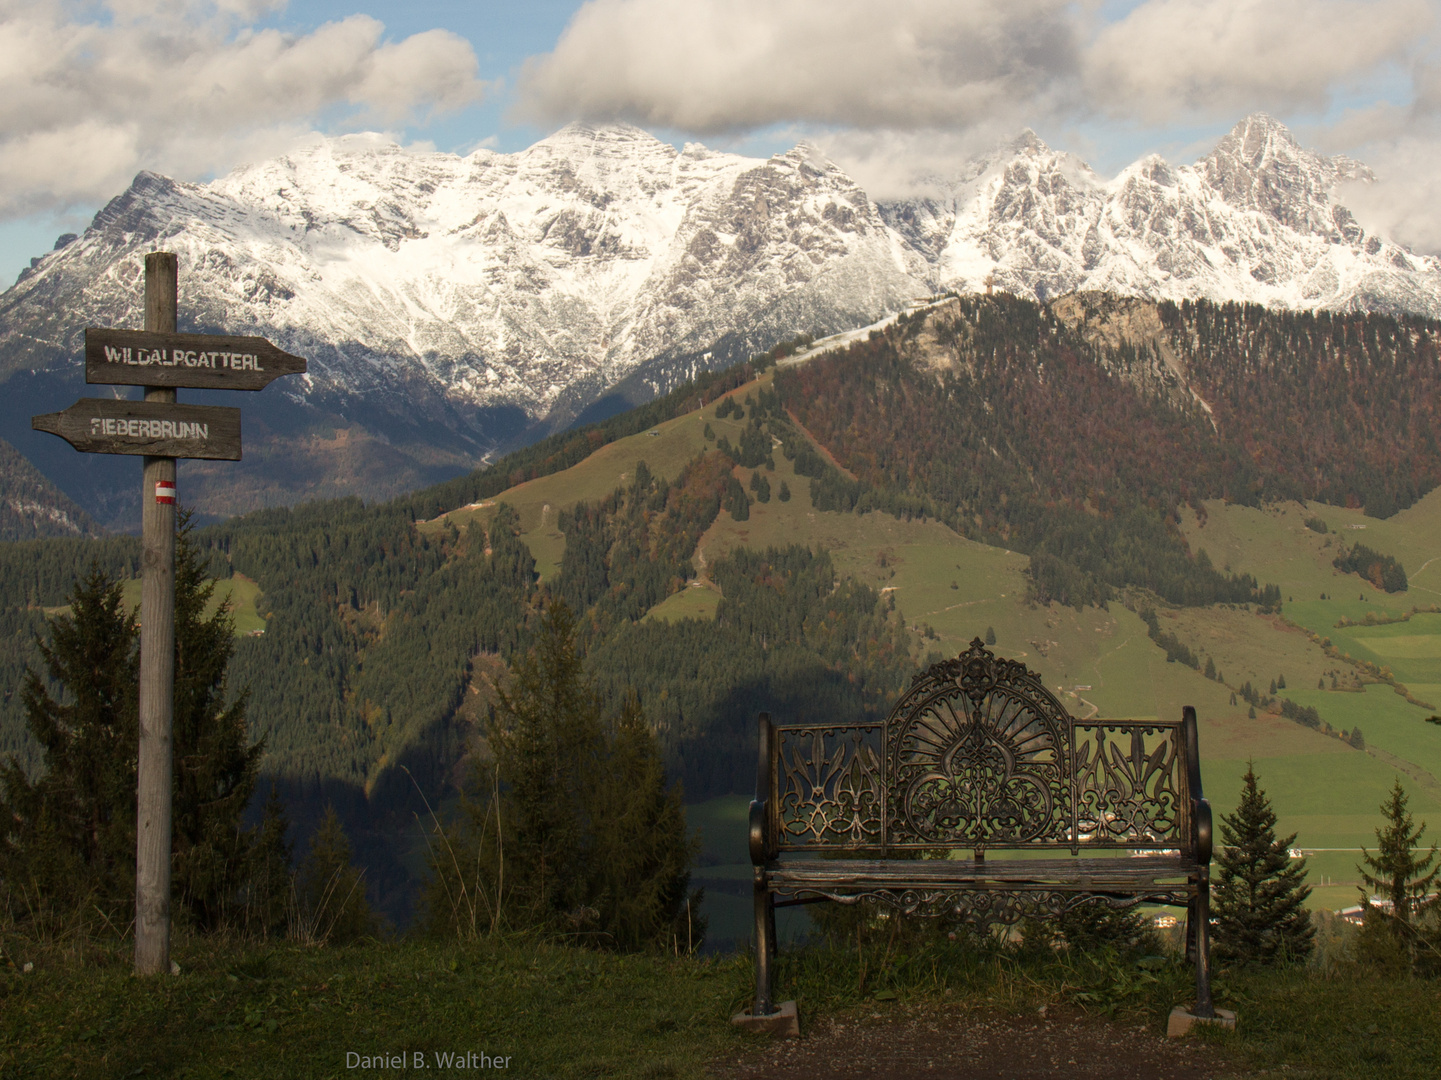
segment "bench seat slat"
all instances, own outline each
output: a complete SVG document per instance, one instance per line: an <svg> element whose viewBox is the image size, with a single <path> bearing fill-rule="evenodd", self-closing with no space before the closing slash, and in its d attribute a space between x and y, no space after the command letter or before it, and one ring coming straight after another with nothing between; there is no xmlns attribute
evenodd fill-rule
<svg viewBox="0 0 1441 1080"><path fill-rule="evenodd" d="M892 861L812 859L770 863L766 870L771 889L786 891L803 888L884 889L929 888L945 885L975 887L1032 885L1072 889L1129 890L1185 879L1196 870L1194 863L1172 855L1140 858L1071 858L1042 860L968 859L896 860Z"/></svg>

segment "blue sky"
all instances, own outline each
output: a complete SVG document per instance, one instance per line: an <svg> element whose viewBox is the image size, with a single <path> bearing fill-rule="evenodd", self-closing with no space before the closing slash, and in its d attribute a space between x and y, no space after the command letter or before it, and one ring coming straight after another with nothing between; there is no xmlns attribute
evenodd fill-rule
<svg viewBox="0 0 1441 1080"><path fill-rule="evenodd" d="M377 129L408 143L464 154L479 145L517 151L571 119L627 119L663 137L765 156L805 138L818 144L878 197L896 194L1027 125L1108 175L1148 151L1185 163L1205 153L1241 116L1263 110L1288 123L1305 145L1362 158L1383 178L1353 200L1363 221L1423 251L1441 251L1441 72L1434 43L1437 0L590 0L380 2L372 0L0 0L0 282L7 282L63 232L78 230L143 167L187 180L205 180L319 134Z"/></svg>

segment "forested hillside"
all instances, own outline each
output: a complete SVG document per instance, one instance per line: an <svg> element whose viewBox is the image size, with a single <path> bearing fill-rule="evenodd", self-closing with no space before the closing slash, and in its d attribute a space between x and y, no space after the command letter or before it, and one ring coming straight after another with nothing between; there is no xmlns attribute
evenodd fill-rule
<svg viewBox="0 0 1441 1080"><path fill-rule="evenodd" d="M1435 429L1441 373L1436 322L1369 315L1272 312L1253 305L1160 304L1154 331L1135 318L1109 341L1088 329L1138 302L1089 297L1091 308L1068 321L1036 303L999 296L962 298L900 320L895 329L841 352L781 371L775 383L782 407L832 452L857 482L834 484L833 504L894 505L909 497L963 532L1031 554L1039 593L1069 603L1099 601L1124 584L1140 585L1179 605L1251 600L1256 582L1227 576L1185 552L1175 528L1177 508L1213 497L1248 505L1283 499L1317 499L1387 517L1441 482L1441 452Z"/></svg>
<svg viewBox="0 0 1441 1080"><path fill-rule="evenodd" d="M1101 297L1061 311L1001 296L956 298L904 318L853 347L808 357L804 337L612 420L550 438L472 475L378 506L351 499L259 512L196 531L218 577L240 574L258 583L265 633L239 639L229 685L251 690L250 721L266 742L265 774L279 783L302 828L334 801L388 907L409 887L396 839L429 799L444 798L485 707L487 683L527 641L528 628L547 597L560 597L577 613L592 677L612 704L633 690L661 739L668 770L692 799L747 790L753 781L754 713L846 719L882 712L930 647L879 589L841 572L818 538L834 515L880 510L904 520L937 519L964 536L1030 556L1030 599L1083 607L1138 588L1171 605L1280 604L1280 591L1211 561L1182 538L1180 512L1215 497L1250 505L1277 498L1331 499L1384 517L1441 482L1434 423L1438 384L1437 324L1372 316L1298 315L1211 304L1151 307L1149 322ZM36 766L16 692L36 635L92 559L120 578L138 573L136 541L114 538L0 544L0 749ZM544 582L520 519L505 503L515 486L569 470L622 438L648 445L656 425L705 410L685 459L637 465L610 494L553 507L564 547ZM697 547L709 530L742 527L755 504L791 497L778 472L809 489L805 512L817 529L797 546L736 545L703 562ZM700 577L721 596L714 618L657 621L645 615Z"/></svg>

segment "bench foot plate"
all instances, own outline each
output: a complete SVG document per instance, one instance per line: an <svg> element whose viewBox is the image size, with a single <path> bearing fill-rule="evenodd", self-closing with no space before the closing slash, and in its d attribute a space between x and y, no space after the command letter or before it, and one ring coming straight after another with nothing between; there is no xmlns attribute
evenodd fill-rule
<svg viewBox="0 0 1441 1080"><path fill-rule="evenodd" d="M731 1019L732 1023L752 1032L776 1035L785 1038L798 1038L800 1034L797 1005L794 1000L778 1003L775 1012L762 1016L755 1016L748 1012L736 1013Z"/></svg>
<svg viewBox="0 0 1441 1080"><path fill-rule="evenodd" d="M1172 1038L1184 1036L1189 1032L1193 1025L1200 1024L1216 1025L1232 1029L1236 1028L1236 1016L1233 1011L1215 1007L1216 1017L1205 1018L1196 1016L1177 1005L1171 1012L1168 1023L1167 1036Z"/></svg>

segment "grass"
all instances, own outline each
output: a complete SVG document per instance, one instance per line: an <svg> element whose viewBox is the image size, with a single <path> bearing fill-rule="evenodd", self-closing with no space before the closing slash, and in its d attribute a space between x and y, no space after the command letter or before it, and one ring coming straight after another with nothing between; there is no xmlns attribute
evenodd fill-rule
<svg viewBox="0 0 1441 1080"><path fill-rule="evenodd" d="M412 939L324 949L180 938L175 951L180 975L139 980L130 974L128 945L92 946L84 963L35 952L31 974L19 971L31 954L11 940L0 983L0 1077L333 1077L380 1072L350 1063L361 1057L422 1054L428 1076L473 1075L477 1069L438 1069L434 1054L468 1052L510 1059L504 1073L521 1077L701 1078L708 1064L764 1044L732 1027L728 1016L748 1004L754 976L749 957L619 956L529 940L454 943ZM1193 1001L1192 969L1172 956L1130 961L1105 951L1070 955L974 945L931 934L781 951L774 976L777 999L796 998L806 1028L825 1016L865 1024L896 1011L1024 1017L1042 1005L1065 1004L1159 1033L1172 1006ZM1434 1075L1441 1064L1441 986L1434 982L1373 978L1355 969L1329 980L1303 969L1218 971L1213 984L1217 1002L1240 1014L1236 1032L1202 1029L1191 1037L1214 1045L1235 1064L1235 1075L1278 1068L1317 1080L1377 1080Z"/></svg>
<svg viewBox="0 0 1441 1080"><path fill-rule="evenodd" d="M192 939L176 948L180 976L138 980L130 974L128 953L122 948L89 965L38 962L30 975L11 970L0 977L0 1075L8 1077L335 1077L357 1074L346 1055L423 1055L430 1076L475 1075L476 1069L437 1069L434 1054L470 1051L511 1058L505 1075L557 1077L700 1077L705 1062L739 1041L726 1020L743 1000L750 970L744 960L622 956L528 942L463 945L413 941L328 949L283 945L230 947Z"/></svg>
<svg viewBox="0 0 1441 1080"><path fill-rule="evenodd" d="M234 619L234 632L236 637L265 632L266 621L255 605L262 595L258 583L238 573L230 578L216 580L212 597L205 610L205 617L211 616L223 602L232 604ZM123 600L131 609L138 612L141 602L142 581L138 578L122 581ZM44 609L48 616L69 615L69 604Z"/></svg>
<svg viewBox="0 0 1441 1080"><path fill-rule="evenodd" d="M642 621L655 621L674 622L689 618L709 621L714 620L721 597L718 589L711 582L695 582L685 589L673 594L647 612Z"/></svg>
<svg viewBox="0 0 1441 1080"><path fill-rule="evenodd" d="M420 526L424 530L439 531L447 521L462 529L476 522L487 524L502 501L515 509L521 522L522 536L532 551L542 580L548 580L558 573L565 540L558 528L558 513L581 502L599 502L632 477L637 464L644 460L654 476L672 480L690 460L715 443L706 441L703 430L709 423L717 439L723 435L736 445L746 423L730 418L716 419L714 405L664 422L650 431L620 439L604 446L571 469L519 484L480 504L459 508ZM768 373L724 396L740 399L769 385L774 375Z"/></svg>

